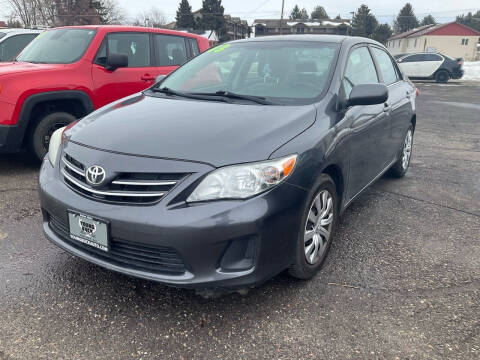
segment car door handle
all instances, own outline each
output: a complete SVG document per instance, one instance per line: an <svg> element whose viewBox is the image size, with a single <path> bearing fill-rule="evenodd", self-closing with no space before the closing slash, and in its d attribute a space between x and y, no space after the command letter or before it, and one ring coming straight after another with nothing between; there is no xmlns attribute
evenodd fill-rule
<svg viewBox="0 0 480 360"><path fill-rule="evenodd" d="M141 80L146 81L154 81L155 79L155 77L149 74L144 74L141 78Z"/></svg>

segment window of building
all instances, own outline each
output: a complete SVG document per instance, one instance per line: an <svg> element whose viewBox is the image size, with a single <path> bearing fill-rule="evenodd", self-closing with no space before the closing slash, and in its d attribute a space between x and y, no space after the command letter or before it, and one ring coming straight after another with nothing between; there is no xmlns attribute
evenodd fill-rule
<svg viewBox="0 0 480 360"><path fill-rule="evenodd" d="M415 39L414 44L415 49L417 46L417 39Z"/></svg>

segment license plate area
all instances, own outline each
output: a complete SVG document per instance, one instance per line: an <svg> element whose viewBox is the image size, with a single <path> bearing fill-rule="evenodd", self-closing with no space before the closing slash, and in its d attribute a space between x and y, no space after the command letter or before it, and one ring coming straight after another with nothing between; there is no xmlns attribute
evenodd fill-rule
<svg viewBox="0 0 480 360"><path fill-rule="evenodd" d="M108 223L104 221L94 218L88 215L70 211L68 212L69 224L70 238L74 240L98 249L107 252L109 251Z"/></svg>

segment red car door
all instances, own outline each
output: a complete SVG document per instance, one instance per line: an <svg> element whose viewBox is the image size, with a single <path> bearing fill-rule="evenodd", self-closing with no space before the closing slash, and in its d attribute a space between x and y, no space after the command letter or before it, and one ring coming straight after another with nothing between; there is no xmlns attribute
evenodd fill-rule
<svg viewBox="0 0 480 360"><path fill-rule="evenodd" d="M97 107L103 106L119 99L143 90L153 85L158 74L158 69L154 64L154 56L150 45L151 43L150 38L151 34L138 32L120 32L118 33L109 33L103 42L98 52L93 65L92 74L97 102ZM128 67L120 68L113 71L108 70L106 64L107 54L125 54L128 58Z"/></svg>

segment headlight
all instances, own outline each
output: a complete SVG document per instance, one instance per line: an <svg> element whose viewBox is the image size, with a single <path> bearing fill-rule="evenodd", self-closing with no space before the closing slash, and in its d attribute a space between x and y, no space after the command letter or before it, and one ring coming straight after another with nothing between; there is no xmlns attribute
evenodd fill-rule
<svg viewBox="0 0 480 360"><path fill-rule="evenodd" d="M59 149L62 142L62 139L63 133L66 127L62 127L64 128L57 129L52 135L50 139L49 146L48 157L50 162L52 166L55 166L56 161Z"/></svg>
<svg viewBox="0 0 480 360"><path fill-rule="evenodd" d="M243 199L251 197L277 185L287 178L292 172L296 163L297 155L292 155L284 158L269 161L224 167L216 170L211 173L202 181L188 198L186 202L193 202L223 199Z"/></svg>

